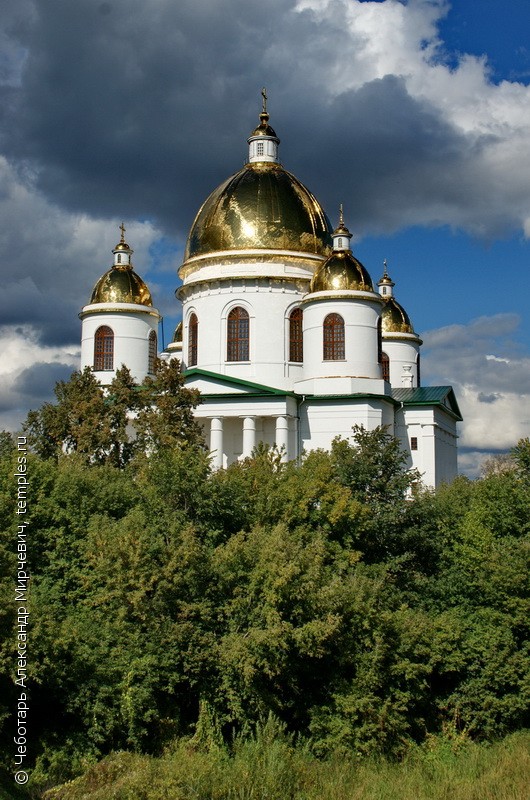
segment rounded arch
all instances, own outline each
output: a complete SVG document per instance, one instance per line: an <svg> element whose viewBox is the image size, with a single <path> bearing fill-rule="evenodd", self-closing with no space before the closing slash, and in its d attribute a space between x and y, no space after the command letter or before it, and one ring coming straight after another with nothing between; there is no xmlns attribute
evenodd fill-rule
<svg viewBox="0 0 530 800"><path fill-rule="evenodd" d="M108 325L99 326L95 333L94 344L94 358L93 367L94 371L111 371L114 367L114 332Z"/></svg>
<svg viewBox="0 0 530 800"><path fill-rule="evenodd" d="M198 357L198 318L196 312L192 311L189 316L188 321L188 361L187 366L196 366Z"/></svg>
<svg viewBox="0 0 530 800"><path fill-rule="evenodd" d="M303 312L300 307L296 307L290 311L288 318L289 322L289 361L297 363L303 362Z"/></svg>
<svg viewBox="0 0 530 800"><path fill-rule="evenodd" d="M227 355L226 360L231 362L240 361L250 361L250 316L248 310L241 305L237 305L230 310L227 316Z"/></svg>
<svg viewBox="0 0 530 800"><path fill-rule="evenodd" d="M390 382L390 360L388 355L384 351L381 354L381 364L382 378L386 381Z"/></svg>
<svg viewBox="0 0 530 800"><path fill-rule="evenodd" d="M155 373L155 369L157 354L158 343L157 338L157 333L152 329L149 334L148 341L148 374L152 375Z"/></svg>
<svg viewBox="0 0 530 800"><path fill-rule="evenodd" d="M323 324L323 360L345 360L345 333L344 320L342 316L336 313L330 313L325 318Z"/></svg>

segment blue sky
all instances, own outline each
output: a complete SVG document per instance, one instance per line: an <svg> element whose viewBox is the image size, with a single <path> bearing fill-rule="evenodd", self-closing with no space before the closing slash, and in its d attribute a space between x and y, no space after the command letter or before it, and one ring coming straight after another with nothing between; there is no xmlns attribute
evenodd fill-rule
<svg viewBox="0 0 530 800"><path fill-rule="evenodd" d="M238 170L247 155L246 137L257 121L261 86L268 86L270 119L281 139L281 161L316 194L334 223L342 202L355 253L377 281L385 258L398 295L423 339L423 382L453 384L465 418L460 441L462 471L476 475L486 454L504 451L530 432L530 314L527 298L530 258L530 4L521 0L407 0L270 0L266 5L252 0L81 0L65 4L62 0L2 0L0 43L0 259L3 287L0 303L0 427L15 429L28 411L50 397L55 380L66 377L78 363L80 324L77 316L98 277L109 267L121 220L125 221L137 271L145 278L163 315L166 342L180 315L173 293L187 233L202 201L228 175Z"/></svg>

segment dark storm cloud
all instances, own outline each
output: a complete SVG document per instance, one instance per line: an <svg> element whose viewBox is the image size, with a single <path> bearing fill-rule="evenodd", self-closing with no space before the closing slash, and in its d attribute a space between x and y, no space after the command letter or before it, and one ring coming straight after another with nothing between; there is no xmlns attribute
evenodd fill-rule
<svg viewBox="0 0 530 800"><path fill-rule="evenodd" d="M40 405L43 401L52 400L54 396L53 389L57 381L65 381L69 379L73 371L71 365L53 362L51 363L39 362L24 370L18 375L13 384L13 389L24 397L25 402L30 403L36 403Z"/></svg>
<svg viewBox="0 0 530 800"><path fill-rule="evenodd" d="M428 103L411 99L402 80L390 76L335 97L323 80L338 51L353 61L356 42L343 30L339 13L317 20L311 12L296 13L294 0L272 0L266 4L233 0L181 0L177 3L161 0L119 0L99 4L88 0L40 0L38 12L16 27L17 40L29 50L21 87L4 89L3 147L10 157L35 168L41 190L65 209L103 215L153 219L182 241L203 198L224 178L243 164L246 154L246 137L258 119L260 86L269 86L271 119L284 143L281 152L285 164L310 186L333 217L340 201L350 210L351 226L357 232L391 230L425 215L446 221L447 206L467 204L465 185L454 176L469 175L470 145Z"/></svg>

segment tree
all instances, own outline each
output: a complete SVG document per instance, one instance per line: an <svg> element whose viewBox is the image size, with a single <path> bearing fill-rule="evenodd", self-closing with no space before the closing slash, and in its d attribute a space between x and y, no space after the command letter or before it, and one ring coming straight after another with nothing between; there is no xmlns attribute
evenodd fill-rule
<svg viewBox="0 0 530 800"><path fill-rule="evenodd" d="M511 452L512 457L515 462L518 474L527 481L530 481L530 438L526 437L521 439Z"/></svg>
<svg viewBox="0 0 530 800"><path fill-rule="evenodd" d="M57 458L62 451L79 453L87 459L98 463L105 460L108 450L110 435L110 427L106 413L104 392L90 368L86 367L82 372L74 372L69 381L59 381L54 390L57 400L57 404L45 403L39 411L30 411L22 429L27 432L30 446L43 458Z"/></svg>
<svg viewBox="0 0 530 800"><path fill-rule="evenodd" d="M23 427L28 436L29 444L40 457L57 459L59 455L76 453L88 464L107 463L122 469L139 452L152 452L164 447L204 446L200 424L194 418L193 411L199 401L199 392L185 388L179 362L175 361L170 363L158 362L155 378L148 377L141 386L137 386L126 366L121 368L108 388L102 388L89 366L81 372L74 372L69 381L61 381L55 386L56 404L46 403L38 411L30 411Z"/></svg>
<svg viewBox="0 0 530 800"><path fill-rule="evenodd" d="M141 447L148 452L167 447L204 446L202 430L193 413L200 401L199 390L191 390L184 387L184 378L179 360L167 362L158 360L154 378L147 377L142 386L143 401L142 408L134 422Z"/></svg>

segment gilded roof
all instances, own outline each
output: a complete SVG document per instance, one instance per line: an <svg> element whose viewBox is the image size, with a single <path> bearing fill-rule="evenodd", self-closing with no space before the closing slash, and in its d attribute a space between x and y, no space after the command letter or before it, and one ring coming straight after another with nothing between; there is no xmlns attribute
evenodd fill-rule
<svg viewBox="0 0 530 800"><path fill-rule="evenodd" d="M128 265L121 267L117 265L108 270L97 282L92 293L90 304L115 302L139 304L146 306L153 306L152 297L146 284Z"/></svg>
<svg viewBox="0 0 530 800"><path fill-rule="evenodd" d="M183 338L183 324L181 320L177 325L175 329L173 338L172 342L182 342Z"/></svg>
<svg viewBox="0 0 530 800"><path fill-rule="evenodd" d="M260 116L260 124L253 130L248 138L250 139L256 136L265 136L275 138L279 144L279 140L277 135L272 127L268 124L269 116L267 113L261 113Z"/></svg>
<svg viewBox="0 0 530 800"><path fill-rule="evenodd" d="M256 162L248 164L236 174L230 177L211 193L199 211L190 231L186 248L185 259L227 250L270 249L297 251L327 256L331 249L331 225L321 206L313 195L295 176L283 169L280 164L271 162Z"/></svg>
<svg viewBox="0 0 530 800"><path fill-rule="evenodd" d="M311 292L341 290L374 291L370 275L363 265L355 258L349 250L335 251L317 270L311 282Z"/></svg>
<svg viewBox="0 0 530 800"><path fill-rule="evenodd" d="M391 297L386 300L381 314L382 322L382 333L414 333L413 327L408 315L401 305L396 301L394 297Z"/></svg>

